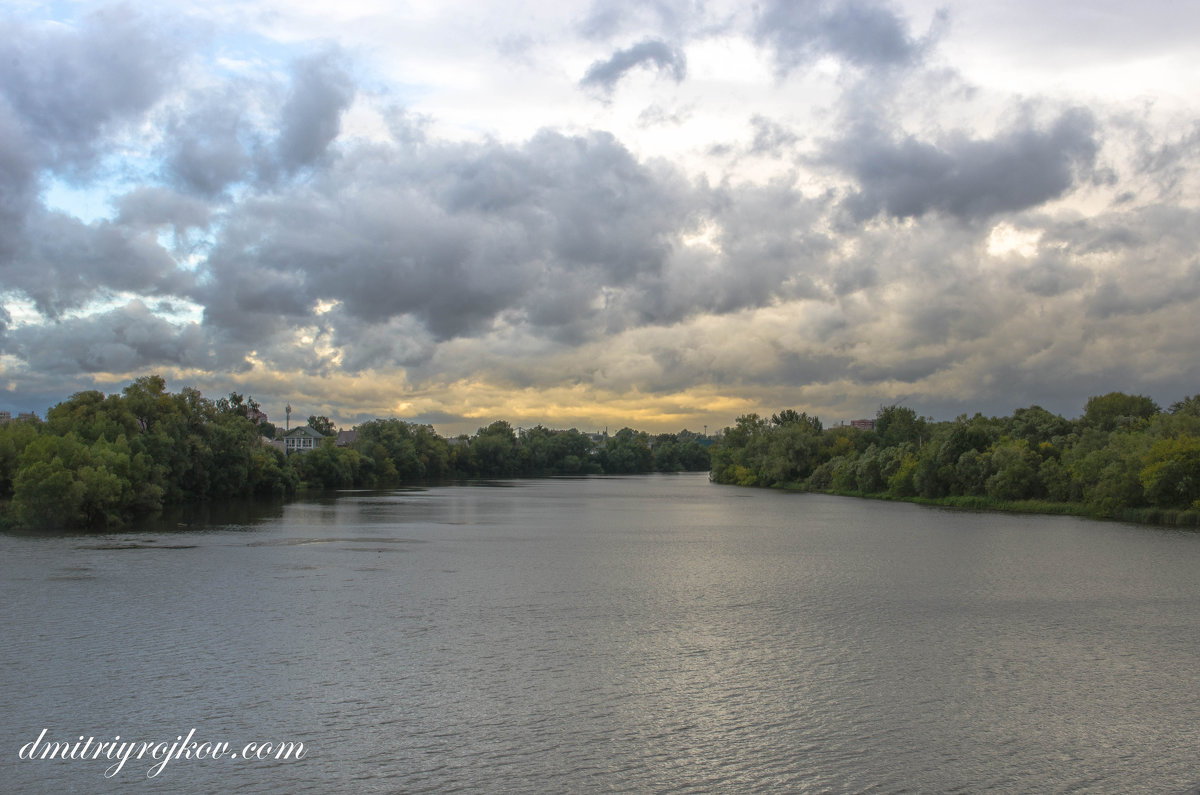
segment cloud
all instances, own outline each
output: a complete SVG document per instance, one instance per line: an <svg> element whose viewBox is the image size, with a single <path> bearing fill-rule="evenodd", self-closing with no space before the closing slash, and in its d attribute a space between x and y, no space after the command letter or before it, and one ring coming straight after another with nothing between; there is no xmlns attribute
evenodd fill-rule
<svg viewBox="0 0 1200 795"><path fill-rule="evenodd" d="M256 171L254 152L265 148L263 137L247 120L250 97L257 93L257 87L246 81L239 81L227 86L210 88L203 93L188 98L188 102L173 113L167 121L162 156L163 176L169 184L180 190L206 197L216 197L231 185L252 179Z"/></svg>
<svg viewBox="0 0 1200 795"><path fill-rule="evenodd" d="M605 39L624 31L651 29L676 33L689 25L691 20L699 17L704 3L690 0L594 0L579 27L579 32L587 39Z"/></svg>
<svg viewBox="0 0 1200 795"><path fill-rule="evenodd" d="M290 95L282 108L279 121L280 132L278 142L279 159L286 173L311 164L322 155L339 133L341 115L354 99L355 87L336 53L325 53L298 61L293 70L293 85Z"/></svg>
<svg viewBox="0 0 1200 795"><path fill-rule="evenodd" d="M132 124L159 101L176 77L186 53L184 46L170 46L157 34L155 21L137 14L128 7L116 6L87 16L77 25L30 25L10 17L0 23L0 274L9 290L39 281L31 265L13 261L41 243L28 237L44 230L45 217L35 217L40 211L39 195L44 177L50 173L68 181L82 181L108 151L108 142L123 125Z"/></svg>
<svg viewBox="0 0 1200 795"><path fill-rule="evenodd" d="M30 145L19 121L4 103L0 101L0 268L12 257L21 241L24 218L36 199L36 173L34 161L28 154Z"/></svg>
<svg viewBox="0 0 1200 795"><path fill-rule="evenodd" d="M674 109L664 107L658 104L651 104L642 110L637 119L638 126L644 128L659 126L679 127L689 120L693 110L687 107Z"/></svg>
<svg viewBox="0 0 1200 795"><path fill-rule="evenodd" d="M26 218L25 239L15 256L3 269L6 288L19 290L33 300L38 311L49 318L56 319L69 310L83 307L89 300L113 291L128 291L146 295L182 295L190 289L192 275L180 267L151 234L143 233L106 221L86 224L73 217L57 212L39 211Z"/></svg>
<svg viewBox="0 0 1200 795"><path fill-rule="evenodd" d="M117 198L116 203L118 212L116 224L134 227L149 227L172 226L179 234L190 228L203 228L209 224L212 212L211 205L194 198L176 193L166 188L143 185Z"/></svg>
<svg viewBox="0 0 1200 795"><path fill-rule="evenodd" d="M762 116L757 115L751 118L751 124L754 130L754 136L749 150L750 154L781 157L786 150L795 146L800 140L800 136L787 127Z"/></svg>
<svg viewBox="0 0 1200 795"><path fill-rule="evenodd" d="M615 51L607 60L594 62L589 68L580 82L581 87L599 89L605 93L611 93L617 84L629 71L640 66L652 65L660 72L665 72L676 82L682 82L686 76L687 68L686 57L682 50L671 46L664 41L647 39L624 50Z"/></svg>
<svg viewBox="0 0 1200 795"><path fill-rule="evenodd" d="M512 311L535 323L574 322L588 307L559 315L537 309L560 296L623 284L662 267L673 235L687 213L687 189L675 176L658 174L640 164L610 136L569 137L547 131L519 147L488 144L477 146L372 147L350 150L317 181L299 184L272 197L244 202L219 237L204 268L204 284L194 296L206 307L205 320L242 340L271 333L280 325L310 317L319 302L340 302L340 314L364 323L385 324L405 315L415 318L438 340L485 330L504 312Z"/></svg>
<svg viewBox="0 0 1200 795"><path fill-rule="evenodd" d="M779 72L785 74L797 68L812 64L821 57L831 54L854 66L875 70L910 66L920 61L929 43L915 39L909 34L907 23L887 6L874 0L768 0L762 8L753 30L756 40L770 48Z"/></svg>
<svg viewBox="0 0 1200 795"><path fill-rule="evenodd" d="M157 101L171 83L184 54L154 32L154 23L126 6L113 6L86 16L78 26L30 26L13 19L5 20L0 38L0 84L3 88L3 101L25 132L29 156L61 173L74 173L95 163L99 139L113 125L139 115Z"/></svg>
<svg viewBox="0 0 1200 795"><path fill-rule="evenodd" d="M1029 121L989 139L956 134L934 143L909 136L894 138L868 123L825 145L821 160L846 172L857 182L857 188L845 203L853 217L861 222L882 213L898 218L916 218L935 211L964 220L984 219L999 213L1023 210L1063 196L1075 185L1077 174L1093 167L1099 146L1095 117L1085 109L1073 109L1063 112L1052 124L1042 128Z"/></svg>
<svg viewBox="0 0 1200 795"><path fill-rule="evenodd" d="M1200 122L1193 122L1190 131L1166 141L1155 141L1143 126L1134 122L1132 126L1139 142L1139 151L1135 165L1138 173L1154 180L1162 197L1182 197L1189 182L1194 184L1195 174L1192 166L1200 152Z"/></svg>
<svg viewBox="0 0 1200 795"><path fill-rule="evenodd" d="M164 179L179 190L215 199L232 186L254 182L269 185L317 162L340 133L341 118L356 96L356 88L339 52L331 50L295 60L290 66L290 86L284 98L279 97L280 88L273 79L262 76L240 76L227 82L194 90L186 103L174 109L169 117L162 155ZM261 118L265 108L273 109L276 115L269 123Z"/></svg>
<svg viewBox="0 0 1200 795"><path fill-rule="evenodd" d="M126 305L103 313L66 319L53 324L24 326L10 330L4 346L37 373L69 376L81 373L135 373L148 366L176 365L182 367L210 368L214 363L203 333L197 324L174 325L157 316L142 301L132 301Z"/></svg>

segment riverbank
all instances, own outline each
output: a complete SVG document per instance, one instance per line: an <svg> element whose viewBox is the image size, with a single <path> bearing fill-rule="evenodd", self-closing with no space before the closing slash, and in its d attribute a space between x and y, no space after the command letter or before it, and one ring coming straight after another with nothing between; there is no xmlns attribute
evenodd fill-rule
<svg viewBox="0 0 1200 795"><path fill-rule="evenodd" d="M1156 508L1127 508L1117 512L1104 512L1094 507L1080 503L1033 500L1005 501L986 497L965 495L930 498L916 496L900 497L883 492L875 493L827 489L814 489L803 483L789 483L768 487L787 491L823 494L881 501L904 502L928 506L963 510L1042 515L1062 515L1106 521L1118 521L1159 526L1200 528L1200 511Z"/></svg>

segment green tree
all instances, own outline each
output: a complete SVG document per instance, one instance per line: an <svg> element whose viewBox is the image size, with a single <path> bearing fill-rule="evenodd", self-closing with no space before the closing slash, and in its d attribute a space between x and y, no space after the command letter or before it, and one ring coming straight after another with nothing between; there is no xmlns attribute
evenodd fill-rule
<svg viewBox="0 0 1200 795"><path fill-rule="evenodd" d="M599 457L604 472L610 474L626 474L641 473L653 471L654 458L649 446L648 434L625 427L609 438Z"/></svg>
<svg viewBox="0 0 1200 795"><path fill-rule="evenodd" d="M1088 426L1104 431L1113 431L1120 425L1150 418L1160 412L1159 406L1149 397L1118 392L1112 392L1105 395L1090 398L1086 404L1082 422Z"/></svg>
<svg viewBox="0 0 1200 795"><path fill-rule="evenodd" d="M695 437L681 440L678 445L679 461L683 470L691 472L708 471L711 465L710 457L707 449L699 443Z"/></svg>
<svg viewBox="0 0 1200 795"><path fill-rule="evenodd" d="M1124 509L1142 507L1145 503L1145 494L1139 476L1144 466L1143 461L1152 440L1144 434L1118 431L1106 434L1101 431L1094 430L1082 436L1076 446L1064 454L1064 463L1068 468L1080 495L1081 501L1105 515L1116 515Z"/></svg>
<svg viewBox="0 0 1200 795"><path fill-rule="evenodd" d="M1172 403L1168 410L1171 415L1185 415L1195 417L1200 417L1200 393Z"/></svg>
<svg viewBox="0 0 1200 795"><path fill-rule="evenodd" d="M1143 466L1139 473L1138 478L1147 499L1151 504L1162 507L1200 509L1200 438L1188 434L1179 437L1161 439L1155 442L1143 457Z"/></svg>
<svg viewBox="0 0 1200 795"><path fill-rule="evenodd" d="M875 424L875 431L882 440L885 446L895 446L907 442L919 445L924 441L928 431L928 421L924 418L919 417L912 408L896 405L879 408Z"/></svg>
<svg viewBox="0 0 1200 795"><path fill-rule="evenodd" d="M755 413L738 416L734 426L725 429L721 441L710 448L711 477L715 482L742 485L769 485L764 482L760 483L759 471L765 460L769 443L768 423Z"/></svg>
<svg viewBox="0 0 1200 795"><path fill-rule="evenodd" d="M8 422L0 426L0 499L10 498L13 492L14 481L18 471L21 456L26 448L39 434L39 425L31 422Z"/></svg>
<svg viewBox="0 0 1200 795"><path fill-rule="evenodd" d="M426 472L419 453L417 440L410 425L397 419L377 419L356 426L357 436L353 446L361 455L360 473L369 474L369 482L360 485L395 485L402 482L414 482L424 479Z"/></svg>
<svg viewBox="0 0 1200 795"><path fill-rule="evenodd" d="M57 436L73 433L81 440L88 443L103 438L111 441L120 436L131 436L142 430L138 421L123 402L120 395L106 396L98 391L90 390L73 394L68 400L51 408L44 423L47 434Z"/></svg>
<svg viewBox="0 0 1200 795"><path fill-rule="evenodd" d="M757 467L760 479L769 485L800 482L809 477L820 461L819 421L811 423L804 419L780 424L770 432L767 440L765 455Z"/></svg>
<svg viewBox="0 0 1200 795"><path fill-rule="evenodd" d="M356 482L361 455L354 449L337 447L333 439L327 438L316 448L298 456L300 474L310 485L323 490L332 490L352 487Z"/></svg>
<svg viewBox="0 0 1200 795"><path fill-rule="evenodd" d="M469 450L472 473L476 477L495 478L511 477L517 470L516 436L510 424L505 421L497 421L484 428L480 428L475 437L471 438Z"/></svg>
<svg viewBox="0 0 1200 795"><path fill-rule="evenodd" d="M902 449L897 459L896 471L888 479L888 495L897 498L906 498L916 496L918 492L915 479L919 459L911 451Z"/></svg>
<svg viewBox="0 0 1200 795"><path fill-rule="evenodd" d="M1042 459L1029 445L1026 440L1015 440L995 445L990 454L990 467L994 472L986 481L986 494L995 499L1007 501L1027 500L1044 496L1044 488L1039 477Z"/></svg>
<svg viewBox="0 0 1200 795"><path fill-rule="evenodd" d="M308 426L325 436L336 436L337 430L329 418L323 415L310 415L307 422Z"/></svg>
<svg viewBox="0 0 1200 795"><path fill-rule="evenodd" d="M124 436L113 442L102 438L87 444L72 432L64 436L41 436L26 446L14 487L13 506L19 523L28 526L45 526L62 528L118 526L136 507L158 507L160 494L153 485L146 482L143 461L132 456Z"/></svg>
<svg viewBox="0 0 1200 795"><path fill-rule="evenodd" d="M1072 423L1059 415L1054 414L1038 406L1014 410L1010 423L1009 433L1013 438L1026 440L1034 444L1045 442L1052 442L1055 438L1066 436L1073 431Z"/></svg>
<svg viewBox="0 0 1200 795"><path fill-rule="evenodd" d="M811 417L804 412L798 412L793 409L787 409L772 415L770 420L771 424L776 427L781 427L791 425L799 425L807 427L811 432L820 433L822 430L822 424L816 416Z"/></svg>

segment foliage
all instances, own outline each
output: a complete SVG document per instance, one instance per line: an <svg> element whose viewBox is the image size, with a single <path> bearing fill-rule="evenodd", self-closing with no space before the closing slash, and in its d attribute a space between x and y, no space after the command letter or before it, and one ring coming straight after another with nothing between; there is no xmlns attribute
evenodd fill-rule
<svg viewBox="0 0 1200 795"><path fill-rule="evenodd" d="M309 425L327 437L317 449L289 456L268 442L275 428L255 422L260 405L235 392L212 402L190 386L173 395L160 376L139 377L120 393L80 392L50 409L44 423L11 422L0 426L0 507L7 503L5 522L31 527L100 528L119 526L136 516L179 502L260 496L281 497L294 493L302 483L311 489L371 488L442 479L708 470L710 456L695 433L649 435L626 427L599 445L577 430L553 430L540 426L519 432L502 420L480 429L475 436L445 440L430 426L393 419L375 420L358 425L356 438L349 447L336 446L334 425L326 416L310 416Z"/></svg>
<svg viewBox="0 0 1200 795"><path fill-rule="evenodd" d="M323 415L310 415L306 424L324 436L336 436L337 430L330 419Z"/></svg>
<svg viewBox="0 0 1200 795"><path fill-rule="evenodd" d="M807 422L808 436L796 432L804 415L789 409L772 416L768 423L754 414L741 416L711 451L713 481L740 485L785 486L844 493L982 506L1058 506L1090 515L1142 519L1153 516L1174 523L1200 520L1200 395L1175 402L1165 413L1148 397L1115 392L1089 399L1080 418L1072 421L1035 405L1015 410L1010 417L961 416L950 422L935 422L904 406L880 407L874 431L842 426L822 430L819 421Z"/></svg>
<svg viewBox="0 0 1200 795"><path fill-rule="evenodd" d="M246 416L247 405L235 393L214 403L190 387L171 395L159 375L137 378L118 395L84 390L47 411L47 420L39 426L11 423L0 431L0 497L11 497L11 516L23 527L117 527L136 515L160 509L164 504L182 501L260 495L285 495L295 490L297 479L280 451L262 445L256 426Z"/></svg>
<svg viewBox="0 0 1200 795"><path fill-rule="evenodd" d="M1127 425L1140 419L1147 419L1159 413L1160 409L1152 399L1139 395L1130 395L1119 392L1113 392L1105 395L1093 397L1087 401L1082 421L1084 425L1094 427L1104 431L1112 431L1122 424Z"/></svg>

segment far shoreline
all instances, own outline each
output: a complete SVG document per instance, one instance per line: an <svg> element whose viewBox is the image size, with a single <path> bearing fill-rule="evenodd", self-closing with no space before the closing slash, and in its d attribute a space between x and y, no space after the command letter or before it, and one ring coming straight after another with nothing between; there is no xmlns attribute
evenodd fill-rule
<svg viewBox="0 0 1200 795"><path fill-rule="evenodd" d="M1003 513L1050 516L1068 516L1099 521L1128 523L1156 527L1200 529L1200 511L1194 510L1145 507L1124 509L1121 513L1111 514L1091 509L1086 504L1043 500L1004 501L980 496L953 496L934 498L916 496L900 497L881 492L871 493L825 489L815 489L799 482L767 486L742 486L738 484L718 484L741 488L774 490L795 493L804 493L910 504L954 510L985 513Z"/></svg>

